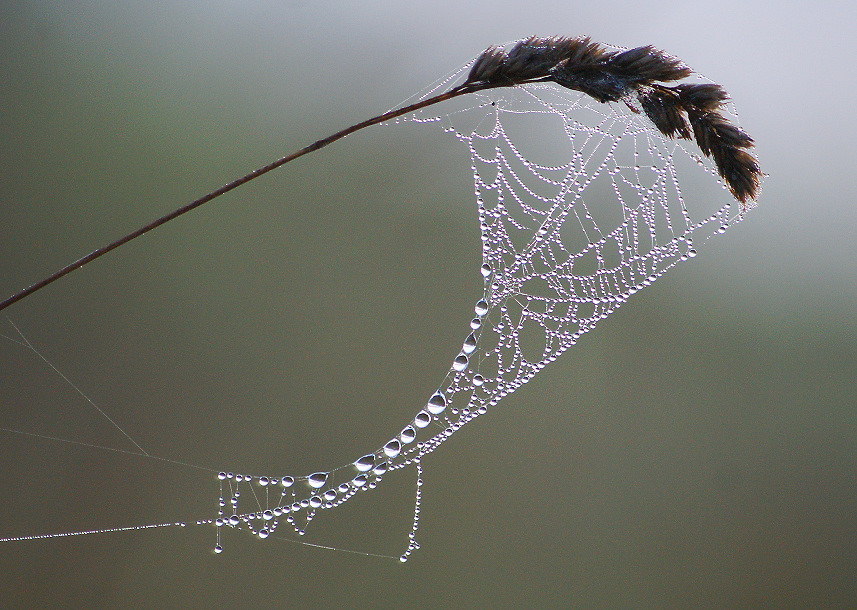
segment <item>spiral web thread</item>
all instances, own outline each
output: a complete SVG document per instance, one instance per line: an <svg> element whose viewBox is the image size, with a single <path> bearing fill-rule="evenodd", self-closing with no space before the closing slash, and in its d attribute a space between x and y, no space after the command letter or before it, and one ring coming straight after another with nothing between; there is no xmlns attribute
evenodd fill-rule
<svg viewBox="0 0 857 610"><path fill-rule="evenodd" d="M220 534L224 527L244 529L263 539L273 534L282 523L302 536L319 511L336 508L360 492L375 488L387 472L413 466L417 472L414 520L403 562L420 546L415 539L420 513L422 457L436 450L444 441L525 383L635 294L679 263L696 256L696 247L743 218L754 202L740 206L728 193L711 162L701 156L691 143L664 138L632 102L601 104L583 94L548 84L534 84L468 95L442 107L446 114L432 114L430 108L395 121L439 125L470 149L482 243L481 275L485 284L459 353L435 393L395 437L378 449L339 469L298 477L266 477L220 473L221 493L217 519L198 521L218 525L216 551L222 551ZM467 73L468 64L422 94L421 100L444 89ZM678 176L690 188L680 189Z"/></svg>

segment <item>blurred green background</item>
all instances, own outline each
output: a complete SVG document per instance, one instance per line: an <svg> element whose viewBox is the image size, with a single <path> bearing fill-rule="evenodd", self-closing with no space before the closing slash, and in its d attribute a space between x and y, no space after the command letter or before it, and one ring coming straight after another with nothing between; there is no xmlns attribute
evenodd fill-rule
<svg viewBox="0 0 857 610"><path fill-rule="evenodd" d="M528 35L587 34L606 43L663 47L731 92L769 178L753 214L623 307L534 380L425 459L420 549L407 564L226 532L223 555L213 555L214 528L194 527L0 544L0 601L4 607L179 607L322 604L337 607L853 607L857 602L857 409L855 149L854 10L845 3L754 2L475 3L323 2L8 2L0 6L0 296L4 297L133 228L306 143L392 107L490 45ZM375 128L307 157L150 234L4 312L52 362L151 454L219 470L300 475L345 464L390 439L434 390L454 357L480 288L478 234L467 152L437 130ZM3 431L0 476L3 492L2 537L206 518L217 514L217 479L205 471ZM0 342L0 427L124 449L132 446L35 355L6 340ZM391 475L379 489L316 519L305 541L397 557L406 548L415 484L411 470Z"/></svg>

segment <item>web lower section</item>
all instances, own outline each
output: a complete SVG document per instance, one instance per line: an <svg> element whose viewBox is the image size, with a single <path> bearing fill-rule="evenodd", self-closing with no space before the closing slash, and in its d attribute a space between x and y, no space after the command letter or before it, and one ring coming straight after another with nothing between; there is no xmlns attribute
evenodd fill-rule
<svg viewBox="0 0 857 610"><path fill-rule="evenodd" d="M442 115L418 113L402 121L438 125L469 147L482 243L481 277L485 283L459 352L437 389L404 427L383 446L338 469L301 476L257 476L220 472L221 496L216 518L198 522L218 525L216 552L221 552L221 531L227 528L243 529L264 540L282 527L302 535L320 512L334 509L360 493L376 488L389 471L413 467L417 475L413 526L402 562L419 546L415 538L420 516L422 457L438 449L451 436L520 387L635 294L681 262L696 257L696 247L741 219L752 204L738 206L725 188L711 163L690 149L691 144L666 139L631 102L601 104L584 95L549 84L534 84L462 97ZM468 65L423 95L427 97L463 74Z"/></svg>

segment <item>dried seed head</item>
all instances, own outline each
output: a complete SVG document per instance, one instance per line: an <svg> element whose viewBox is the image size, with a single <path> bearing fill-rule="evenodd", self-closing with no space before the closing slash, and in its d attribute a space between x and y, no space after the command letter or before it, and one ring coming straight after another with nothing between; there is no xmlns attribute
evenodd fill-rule
<svg viewBox="0 0 857 610"><path fill-rule="evenodd" d="M755 158L745 150L753 147L753 139L731 123L720 111L729 95L717 84L682 84L671 86L663 84L687 78L693 72L678 59L650 46L644 46L624 51L612 51L586 37L531 37L514 44L508 51L498 47L489 47L475 61L463 87L484 88L511 86L528 83L552 81L561 86L584 93L603 103L623 100L633 109L632 101L635 97L643 111L661 133L670 138L695 139L702 153L713 159L719 173L737 199L744 202L757 196L762 174Z"/></svg>
<svg viewBox="0 0 857 610"><path fill-rule="evenodd" d="M644 46L611 55L606 63L606 68L638 84L647 84L658 81L663 82L673 81L688 77L692 72L688 67L683 65L680 60L650 46Z"/></svg>
<svg viewBox="0 0 857 610"><path fill-rule="evenodd" d="M683 105L696 107L702 110L709 111L717 111L729 97L726 91L719 85L711 83L712 84L685 84L676 86L675 89L678 93Z"/></svg>
<svg viewBox="0 0 857 610"><path fill-rule="evenodd" d="M642 109L653 123L665 136L672 138L691 139L690 130L684 115L684 107L675 101L675 96L672 92L649 88L640 92L638 96Z"/></svg>
<svg viewBox="0 0 857 610"><path fill-rule="evenodd" d="M506 56L505 52L501 49L496 47L489 47L475 60L467 79L466 83L487 82L491 82L496 73L501 69Z"/></svg>

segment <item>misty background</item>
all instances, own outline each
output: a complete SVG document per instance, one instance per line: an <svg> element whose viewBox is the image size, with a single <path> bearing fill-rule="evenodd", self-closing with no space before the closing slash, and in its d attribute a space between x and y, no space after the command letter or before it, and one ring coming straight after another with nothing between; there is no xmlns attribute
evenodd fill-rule
<svg viewBox="0 0 857 610"><path fill-rule="evenodd" d="M4 2L0 10L0 297L4 298L109 241L239 176L341 128L388 110L492 45L530 35L582 35L627 48L652 43L729 90L767 177L756 211L629 302L523 388L426 457L418 550L407 564L225 531L222 555L213 555L214 527L171 528L71 538L0 543L0 601L6 607L65 606L136 607L286 604L379 607L483 606L682 607L850 607L857 603L857 319L857 214L855 210L854 9L839 2L602 3L196 2ZM295 162L129 244L3 312L41 352L150 454L215 470L302 475L343 465L383 444L412 418L449 369L481 289L479 236L468 155L438 128L375 127ZM3 537L214 518L218 483L210 471L2 431ZM33 353L0 339L0 427L131 451L133 446ZM405 550L413 514L414 470L408 469L339 509L318 513L306 542L397 557ZM4 316L2 335L16 332Z"/></svg>

